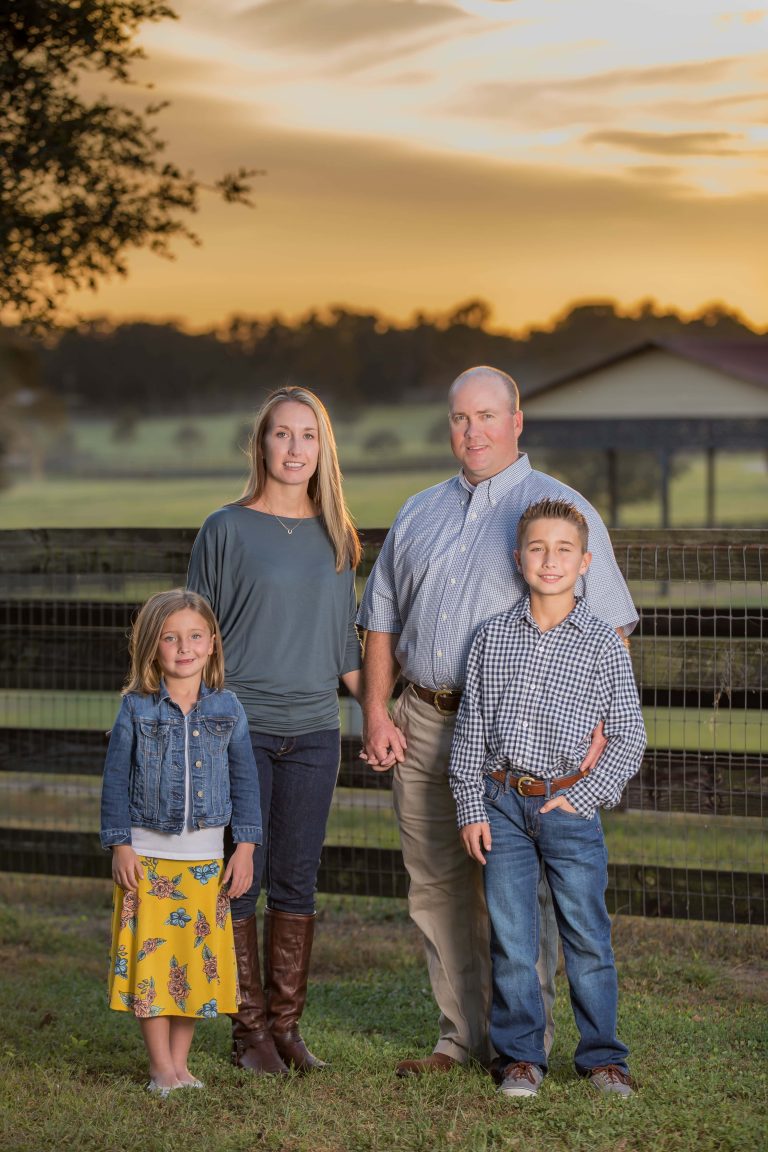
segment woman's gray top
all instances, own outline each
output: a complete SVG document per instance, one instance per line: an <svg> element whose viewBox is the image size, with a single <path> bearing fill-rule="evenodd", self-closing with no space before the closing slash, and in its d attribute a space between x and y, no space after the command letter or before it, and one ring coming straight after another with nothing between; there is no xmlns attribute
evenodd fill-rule
<svg viewBox="0 0 768 1152"><path fill-rule="evenodd" d="M188 587L204 596L216 613L223 637L227 687L234 691L244 706L250 730L289 736L339 727L338 677L361 666L360 645L354 623L356 608L353 570L335 571L335 553L319 516L298 522L285 518L289 528L296 524L290 536L276 517L237 505L228 505L211 514L204 522L193 545L187 579Z"/></svg>

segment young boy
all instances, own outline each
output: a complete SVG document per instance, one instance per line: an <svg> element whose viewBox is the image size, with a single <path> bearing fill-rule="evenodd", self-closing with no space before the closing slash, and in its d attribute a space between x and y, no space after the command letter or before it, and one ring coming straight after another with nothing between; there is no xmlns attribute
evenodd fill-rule
<svg viewBox="0 0 768 1152"><path fill-rule="evenodd" d="M537 886L542 861L553 895L574 1013L580 1037L575 1056L576 1071L602 1092L632 1095L626 1048L617 1037L617 979L604 894L607 883L607 858L598 809L617 805L626 781L638 770L645 743L645 732L629 655L619 634L594 616L573 589L590 564L587 521L573 505L561 500L543 500L526 508L519 523L515 560L531 592L510 611L493 617L480 628L472 644L450 758L450 783L456 801L461 840L468 854L485 866L484 879L492 930L493 997L490 1034L501 1072L500 1092L511 1097L535 1097L548 1066L544 1045L545 1014L535 968L539 947ZM602 721L608 744L596 766L586 774L579 771L594 728Z"/></svg>

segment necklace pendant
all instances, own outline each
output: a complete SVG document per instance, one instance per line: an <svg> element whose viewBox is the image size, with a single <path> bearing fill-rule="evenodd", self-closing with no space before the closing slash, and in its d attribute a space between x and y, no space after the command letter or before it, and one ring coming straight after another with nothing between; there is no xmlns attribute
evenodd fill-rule
<svg viewBox="0 0 768 1152"><path fill-rule="evenodd" d="M286 528L287 533L289 536L292 535L295 529L295 525L294 528L289 528L291 529Z"/></svg>

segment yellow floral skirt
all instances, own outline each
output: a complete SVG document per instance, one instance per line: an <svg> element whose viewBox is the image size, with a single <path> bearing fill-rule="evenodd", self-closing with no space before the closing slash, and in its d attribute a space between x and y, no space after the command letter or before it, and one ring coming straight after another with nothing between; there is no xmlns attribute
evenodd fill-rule
<svg viewBox="0 0 768 1152"><path fill-rule="evenodd" d="M139 857L145 872L137 891L126 893L116 885L114 889L109 989L109 1006L115 1010L131 1012L139 1019L163 1015L210 1019L221 1013L235 1013L239 999L236 963L228 894L221 882L223 871L222 860L169 860Z"/></svg>

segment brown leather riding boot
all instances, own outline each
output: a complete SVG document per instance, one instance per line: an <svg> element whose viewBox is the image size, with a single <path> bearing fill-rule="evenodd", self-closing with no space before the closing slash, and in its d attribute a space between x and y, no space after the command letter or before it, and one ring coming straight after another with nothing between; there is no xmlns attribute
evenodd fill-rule
<svg viewBox="0 0 768 1152"><path fill-rule="evenodd" d="M265 987L268 1023L278 1052L284 1062L302 1073L324 1068L327 1064L309 1051L299 1032L299 1022L306 1003L308 973L314 933L315 915L297 915L267 908L265 912Z"/></svg>
<svg viewBox="0 0 768 1152"><path fill-rule="evenodd" d="M288 1069L278 1053L267 1023L264 991L262 986L259 963L257 923L255 916L232 921L241 1000L236 1014L231 1015L233 1044L232 1059L234 1065L252 1072L257 1075L288 1075Z"/></svg>

